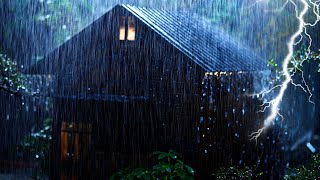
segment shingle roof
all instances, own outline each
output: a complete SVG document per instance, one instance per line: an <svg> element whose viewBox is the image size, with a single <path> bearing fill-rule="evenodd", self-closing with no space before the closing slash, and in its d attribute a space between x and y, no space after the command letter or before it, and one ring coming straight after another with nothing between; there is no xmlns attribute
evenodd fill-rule
<svg viewBox="0 0 320 180"><path fill-rule="evenodd" d="M266 69L266 64L263 60L250 50L244 46L236 42L229 36L225 33L210 25L199 17L189 13L179 12L171 12L164 10L137 7L128 5L121 5L133 14L168 41L205 69L207 71L254 71Z"/></svg>

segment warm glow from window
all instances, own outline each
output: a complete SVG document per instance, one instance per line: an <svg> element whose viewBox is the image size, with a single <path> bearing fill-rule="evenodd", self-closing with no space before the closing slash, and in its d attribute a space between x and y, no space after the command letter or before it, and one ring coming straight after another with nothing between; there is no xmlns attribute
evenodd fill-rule
<svg viewBox="0 0 320 180"><path fill-rule="evenodd" d="M129 16L128 19L128 29L127 40L134 41L135 39L135 24L134 20L132 16Z"/></svg>
<svg viewBox="0 0 320 180"><path fill-rule="evenodd" d="M125 40L125 18L126 17L122 16L120 18L119 26L120 24L119 33L119 40Z"/></svg>
<svg viewBox="0 0 320 180"><path fill-rule="evenodd" d="M61 132L61 158L62 160L66 160L67 159L68 147L68 133L66 132Z"/></svg>
<svg viewBox="0 0 320 180"><path fill-rule="evenodd" d="M91 124L76 123L63 121L61 125L61 160L65 161L63 160L71 159L75 162L79 160L81 152L85 152L86 150L85 149L81 150L80 147L85 147L90 145L91 133L91 128L92 128ZM89 138L84 138L86 133ZM84 144L80 144L80 138L82 139L81 142Z"/></svg>
<svg viewBox="0 0 320 180"><path fill-rule="evenodd" d="M125 17L127 16L122 16L120 17L119 26L119 40L125 40L134 41L135 39L135 19L131 16Z"/></svg>
<svg viewBox="0 0 320 180"><path fill-rule="evenodd" d="M75 133L75 135L73 139L74 151L74 160L77 161L79 160L80 153L80 149L79 142L80 141L79 137L79 133Z"/></svg>

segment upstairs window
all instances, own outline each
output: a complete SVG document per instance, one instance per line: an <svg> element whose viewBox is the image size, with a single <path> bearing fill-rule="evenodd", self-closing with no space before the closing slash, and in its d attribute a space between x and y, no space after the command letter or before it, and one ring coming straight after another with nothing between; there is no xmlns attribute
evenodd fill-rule
<svg viewBox="0 0 320 180"><path fill-rule="evenodd" d="M120 17L119 30L119 40L123 40L134 41L135 39L135 21L133 17L131 16L122 16Z"/></svg>
<svg viewBox="0 0 320 180"><path fill-rule="evenodd" d="M127 40L132 41L136 40L135 39L135 22L133 17L131 16L129 16L128 19L128 29Z"/></svg>
<svg viewBox="0 0 320 180"><path fill-rule="evenodd" d="M125 18L126 17L122 16L120 18L120 22L119 26L120 24L119 33L119 40L125 40Z"/></svg>

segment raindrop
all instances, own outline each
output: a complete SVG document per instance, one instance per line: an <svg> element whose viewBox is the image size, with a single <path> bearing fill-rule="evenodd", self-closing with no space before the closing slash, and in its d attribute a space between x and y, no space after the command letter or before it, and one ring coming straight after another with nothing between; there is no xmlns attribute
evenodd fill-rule
<svg viewBox="0 0 320 180"><path fill-rule="evenodd" d="M200 123L203 123L204 119L203 117L200 117Z"/></svg>
<svg viewBox="0 0 320 180"><path fill-rule="evenodd" d="M229 122L228 125L229 128L231 126L231 122Z"/></svg>

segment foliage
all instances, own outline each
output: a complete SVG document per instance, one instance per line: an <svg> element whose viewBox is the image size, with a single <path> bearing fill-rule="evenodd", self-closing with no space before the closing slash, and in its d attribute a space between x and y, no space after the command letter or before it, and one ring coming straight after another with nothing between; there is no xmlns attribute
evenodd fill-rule
<svg viewBox="0 0 320 180"><path fill-rule="evenodd" d="M287 50L286 45L287 40L296 29L297 25L297 21L294 10L290 4L288 5L280 11L272 11L275 10L279 10L286 2L286 0L270 1L263 1L241 0L243 1L235 0L199 0L203 3L199 8L201 14L214 24L218 25L233 36L248 44L253 49L260 54L268 58L272 57L276 57L277 59L285 54Z"/></svg>
<svg viewBox="0 0 320 180"><path fill-rule="evenodd" d="M172 179L176 178L185 179L193 179L194 171L191 167L185 164L179 157L181 155L172 150L168 151L170 152L162 152L158 151L154 152L149 156L154 157L156 157L158 163L154 165L151 169L149 168L135 168L137 169L127 168L123 169L117 172L110 178L111 180L118 179Z"/></svg>
<svg viewBox="0 0 320 180"><path fill-rule="evenodd" d="M23 77L18 71L16 62L11 59L0 51L0 89L3 90L8 91L11 93L17 93L23 90L25 90L25 86L23 84Z"/></svg>
<svg viewBox="0 0 320 180"><path fill-rule="evenodd" d="M0 13L1 25L0 32L2 32L2 36L0 36L0 40L2 41L2 45L6 51L10 51L10 56L19 50L19 54L29 53L33 54L37 54L37 56L41 56L48 52L47 48L52 48L63 42L80 30L93 19L93 15L94 9L91 1L83 0L41 0L31 1L12 0L8 1L0 1ZM13 39L15 43L11 43Z"/></svg>
<svg viewBox="0 0 320 180"><path fill-rule="evenodd" d="M295 70L297 70L303 72L304 68L303 65L305 62L309 63L312 61L316 61L319 65L320 63L320 53L318 52L310 51L309 52L307 48L303 47L302 46L299 50L295 51L293 57L290 61L290 62L288 66L290 73L295 72ZM320 71L320 68L317 70Z"/></svg>
<svg viewBox="0 0 320 180"><path fill-rule="evenodd" d="M49 174L50 156L51 145L52 139L52 119L48 118L44 120L42 129L35 133L33 133L29 136L24 139L19 145L18 147L18 151L31 155L32 159L32 160L36 161L40 163L39 171L35 173L35 177L36 175L37 179Z"/></svg>
<svg viewBox="0 0 320 180"><path fill-rule="evenodd" d="M295 51L288 65L289 71L291 73L295 72L296 70L301 71L303 71L303 65L305 62L309 63L313 60L320 64L320 53L318 52L311 51L309 52L307 48L303 47L299 48L301 49ZM270 59L268 63L269 66L273 72L277 72L281 71L279 68L278 64L276 63L274 59ZM319 69L318 71L320 71L320 66Z"/></svg>
<svg viewBox="0 0 320 180"><path fill-rule="evenodd" d="M295 51L288 65L288 69L289 73L293 76L296 73L300 73L304 71L304 63L309 63L313 61L315 61L318 65L318 72L320 72L320 52L308 51L308 49L304 47L299 48L301 49ZM273 85L277 85L283 82L284 76L283 72L278 65L274 59L272 59L268 61L268 65L271 69L272 75L271 80L271 84Z"/></svg>
<svg viewBox="0 0 320 180"><path fill-rule="evenodd" d="M59 44L63 42L77 32L82 28L88 23L91 17L93 17L93 9L92 5L88 1L82 0L77 1L69 0L65 0L43 1L43 0L38 2L37 6L39 7L35 17L36 22L46 25L51 28L51 29L54 34L54 40Z"/></svg>
<svg viewBox="0 0 320 180"><path fill-rule="evenodd" d="M312 156L312 162L307 166L301 166L291 169L288 170L287 173L284 178L286 180L292 179L295 180L314 179L320 179L320 158L319 154L317 154Z"/></svg>
<svg viewBox="0 0 320 180"><path fill-rule="evenodd" d="M228 180L237 179L235 180L243 179L248 180L255 179L262 175L262 173L258 173L256 169L256 167L252 168L247 166L241 167L243 168L237 167L232 166L230 167L224 167L220 168L217 172L213 174L218 180Z"/></svg>

